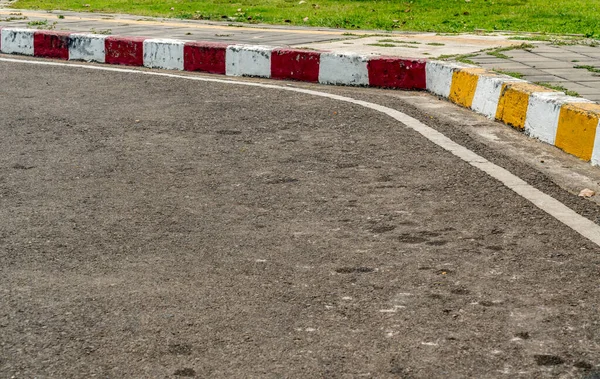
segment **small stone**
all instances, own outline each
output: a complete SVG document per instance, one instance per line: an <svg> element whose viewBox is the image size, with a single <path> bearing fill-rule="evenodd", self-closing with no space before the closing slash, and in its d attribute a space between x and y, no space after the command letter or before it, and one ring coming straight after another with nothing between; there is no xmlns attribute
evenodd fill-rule
<svg viewBox="0 0 600 379"><path fill-rule="evenodd" d="M582 197L587 198L591 197L595 195L595 191L592 190L587 188L582 190L581 191L578 196Z"/></svg>

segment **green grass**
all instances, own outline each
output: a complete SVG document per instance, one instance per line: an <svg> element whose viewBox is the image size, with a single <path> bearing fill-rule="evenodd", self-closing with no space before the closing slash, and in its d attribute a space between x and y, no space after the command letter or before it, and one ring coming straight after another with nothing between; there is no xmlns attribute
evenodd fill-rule
<svg viewBox="0 0 600 379"><path fill-rule="evenodd" d="M399 40L391 39L381 39L383 40L378 40L378 42L384 43L388 42L386 43L411 44L420 44L420 42L414 41Z"/></svg>
<svg viewBox="0 0 600 379"><path fill-rule="evenodd" d="M500 70L491 70L497 73L507 75L516 78L520 79L523 78L524 75L520 73L516 72Z"/></svg>
<svg viewBox="0 0 600 379"><path fill-rule="evenodd" d="M40 26L47 26L48 24L48 20L43 20L39 21L31 21L26 24L31 27Z"/></svg>
<svg viewBox="0 0 600 379"><path fill-rule="evenodd" d="M510 57L500 52L496 51L489 51L485 54L492 56L502 59L509 59Z"/></svg>
<svg viewBox="0 0 600 379"><path fill-rule="evenodd" d="M396 47L397 45L389 43L375 43L371 44L366 44L370 46L385 47Z"/></svg>
<svg viewBox="0 0 600 379"><path fill-rule="evenodd" d="M541 34L536 35L520 36L509 37L508 40L536 41L549 42L554 45L587 45L595 47L600 45L597 40L581 36L555 35Z"/></svg>
<svg viewBox="0 0 600 379"><path fill-rule="evenodd" d="M558 91L564 92L567 95L576 97L580 97L579 93L575 91L568 90L568 89L560 85L543 82L535 82L535 84L548 88Z"/></svg>
<svg viewBox="0 0 600 379"><path fill-rule="evenodd" d="M591 72L596 73L600 73L600 68L597 68L593 66L589 65L575 65L574 68L581 69L585 69Z"/></svg>
<svg viewBox="0 0 600 379"><path fill-rule="evenodd" d="M301 4L299 0L87 0L19 0L11 6L16 8L39 9L56 9L81 11L129 13L144 16L165 16L192 19L222 20L255 23L262 22L274 24L303 25L358 29L431 31L449 33L473 31L477 29L492 30L506 30L550 33L577 33L596 38L600 37L600 0L559 0L551 2L546 0L462 0L336 0L308 1Z"/></svg>

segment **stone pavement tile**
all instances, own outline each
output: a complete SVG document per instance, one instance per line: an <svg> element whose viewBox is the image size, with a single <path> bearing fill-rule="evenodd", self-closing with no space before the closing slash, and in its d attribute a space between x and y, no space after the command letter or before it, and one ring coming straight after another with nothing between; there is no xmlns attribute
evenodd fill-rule
<svg viewBox="0 0 600 379"><path fill-rule="evenodd" d="M596 90L595 89L588 86L584 83L580 83L568 81L564 82L561 82L561 85L570 90L575 91L581 93L598 92L600 95L600 91Z"/></svg>
<svg viewBox="0 0 600 379"><path fill-rule="evenodd" d="M600 53L585 53L585 56L592 58L596 58L596 59L600 60Z"/></svg>
<svg viewBox="0 0 600 379"><path fill-rule="evenodd" d="M559 53L564 52L564 50L558 47L550 45L544 44L539 44L533 49L533 52L538 53Z"/></svg>
<svg viewBox="0 0 600 379"><path fill-rule="evenodd" d="M580 88L580 89L575 92L578 92L580 95L585 96L595 94L600 94L600 91L599 93L598 89L592 88Z"/></svg>
<svg viewBox="0 0 600 379"><path fill-rule="evenodd" d="M542 56L534 55L536 54L532 54L528 56L514 56L511 58L512 60L524 63L546 62L551 62L556 61L556 59Z"/></svg>
<svg viewBox="0 0 600 379"><path fill-rule="evenodd" d="M546 82L550 83L555 82L559 82L561 83L566 81L566 79L565 79L551 75L526 75L523 79L533 82Z"/></svg>
<svg viewBox="0 0 600 379"><path fill-rule="evenodd" d="M546 75L546 73L540 70L533 68L527 68L523 69L514 69L509 71L515 71L523 75L528 76L541 76Z"/></svg>
<svg viewBox="0 0 600 379"><path fill-rule="evenodd" d="M596 102L600 102L600 95L596 94L590 94L583 96L587 99Z"/></svg>
<svg viewBox="0 0 600 379"><path fill-rule="evenodd" d="M565 51L560 52L562 53L542 53L544 52L537 53L541 56L559 60L580 60L584 59L589 58L588 56L576 53Z"/></svg>
<svg viewBox="0 0 600 379"><path fill-rule="evenodd" d="M548 74L555 75L566 79L570 81L579 82L597 81L600 80L600 77L592 75L594 74L586 70L580 69L548 69L546 70L541 70Z"/></svg>
<svg viewBox="0 0 600 379"><path fill-rule="evenodd" d="M472 58L468 58L471 60L478 63L485 64L501 64L509 62L507 60L493 57L488 58L482 57L483 58L478 57L474 57Z"/></svg>
<svg viewBox="0 0 600 379"><path fill-rule="evenodd" d="M595 47L590 46L586 45L571 45L567 46L561 47L566 50L583 54L596 53L600 53L600 47L597 46Z"/></svg>
<svg viewBox="0 0 600 379"><path fill-rule="evenodd" d="M582 82L574 82L575 84L584 86L595 90L600 93L600 80L596 81Z"/></svg>
<svg viewBox="0 0 600 379"><path fill-rule="evenodd" d="M535 50L527 50L515 49L517 50L512 50L505 52L506 55L518 57L520 58L525 57L535 57L536 55Z"/></svg>
<svg viewBox="0 0 600 379"><path fill-rule="evenodd" d="M538 69L560 69L573 68L574 64L574 63L570 62L551 60L553 61L528 62L530 63L532 67L534 67Z"/></svg>
<svg viewBox="0 0 600 379"><path fill-rule="evenodd" d="M523 64L515 62L511 62L509 61L505 63L493 64L481 64L481 66L485 67L489 67L494 66L492 67L500 69L505 70L515 70L526 69L530 69L530 66Z"/></svg>
<svg viewBox="0 0 600 379"><path fill-rule="evenodd" d="M593 65L598 64L599 60L595 58L585 58L583 59L578 59L568 60L568 62L571 62L574 66L577 65Z"/></svg>

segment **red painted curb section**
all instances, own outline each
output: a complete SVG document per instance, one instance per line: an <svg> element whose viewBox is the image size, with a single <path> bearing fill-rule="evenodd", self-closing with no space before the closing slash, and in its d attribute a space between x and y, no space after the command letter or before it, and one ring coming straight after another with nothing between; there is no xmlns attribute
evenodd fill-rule
<svg viewBox="0 0 600 379"><path fill-rule="evenodd" d="M70 33L66 32L45 31L41 32L36 31L34 34L34 56L67 60L69 59L69 40Z"/></svg>
<svg viewBox="0 0 600 379"><path fill-rule="evenodd" d="M143 66L143 41L147 38L139 37L126 37L112 36L105 39L105 49L106 53L105 58L105 62L110 64L137 66Z"/></svg>
<svg viewBox="0 0 600 379"><path fill-rule="evenodd" d="M426 89L426 63L424 60L408 59L403 59L395 57L376 57L370 59L367 65L369 76L369 85L379 87L406 89Z"/></svg>
<svg viewBox="0 0 600 379"><path fill-rule="evenodd" d="M306 81L307 82L318 82L319 77L320 57L320 52L286 49L274 49L271 54L271 78L278 79Z"/></svg>
<svg viewBox="0 0 600 379"><path fill-rule="evenodd" d="M184 71L199 71L224 75L226 72L226 51L228 44L222 43L200 42L187 42L184 46Z"/></svg>

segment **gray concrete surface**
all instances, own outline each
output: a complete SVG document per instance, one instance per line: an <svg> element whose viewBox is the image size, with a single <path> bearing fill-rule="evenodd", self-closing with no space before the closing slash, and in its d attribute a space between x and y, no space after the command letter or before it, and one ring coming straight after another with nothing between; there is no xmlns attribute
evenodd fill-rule
<svg viewBox="0 0 600 379"><path fill-rule="evenodd" d="M577 93L583 97L595 101L600 101L600 47L594 45L579 44L571 45L552 45L548 43L536 43L535 48L526 50L513 50L502 53L509 57L504 59L494 57L483 53L471 58L475 63L485 68L516 72L523 75L523 79L533 82L542 82L560 86ZM577 66L590 66L599 72L585 68L577 68Z"/></svg>
<svg viewBox="0 0 600 379"><path fill-rule="evenodd" d="M600 249L489 177L383 115L346 103L281 91L131 74L0 62L0 70L0 220L0 377L330 377L493 378L497 377L576 378L600 373L600 343L597 280ZM514 173L593 220L600 221L599 206L568 193L535 168L487 147L463 131L465 122L478 129L498 125L423 93L301 85L363 99L404 111ZM467 115L449 123L447 108ZM562 165L578 164L569 157Z"/></svg>

